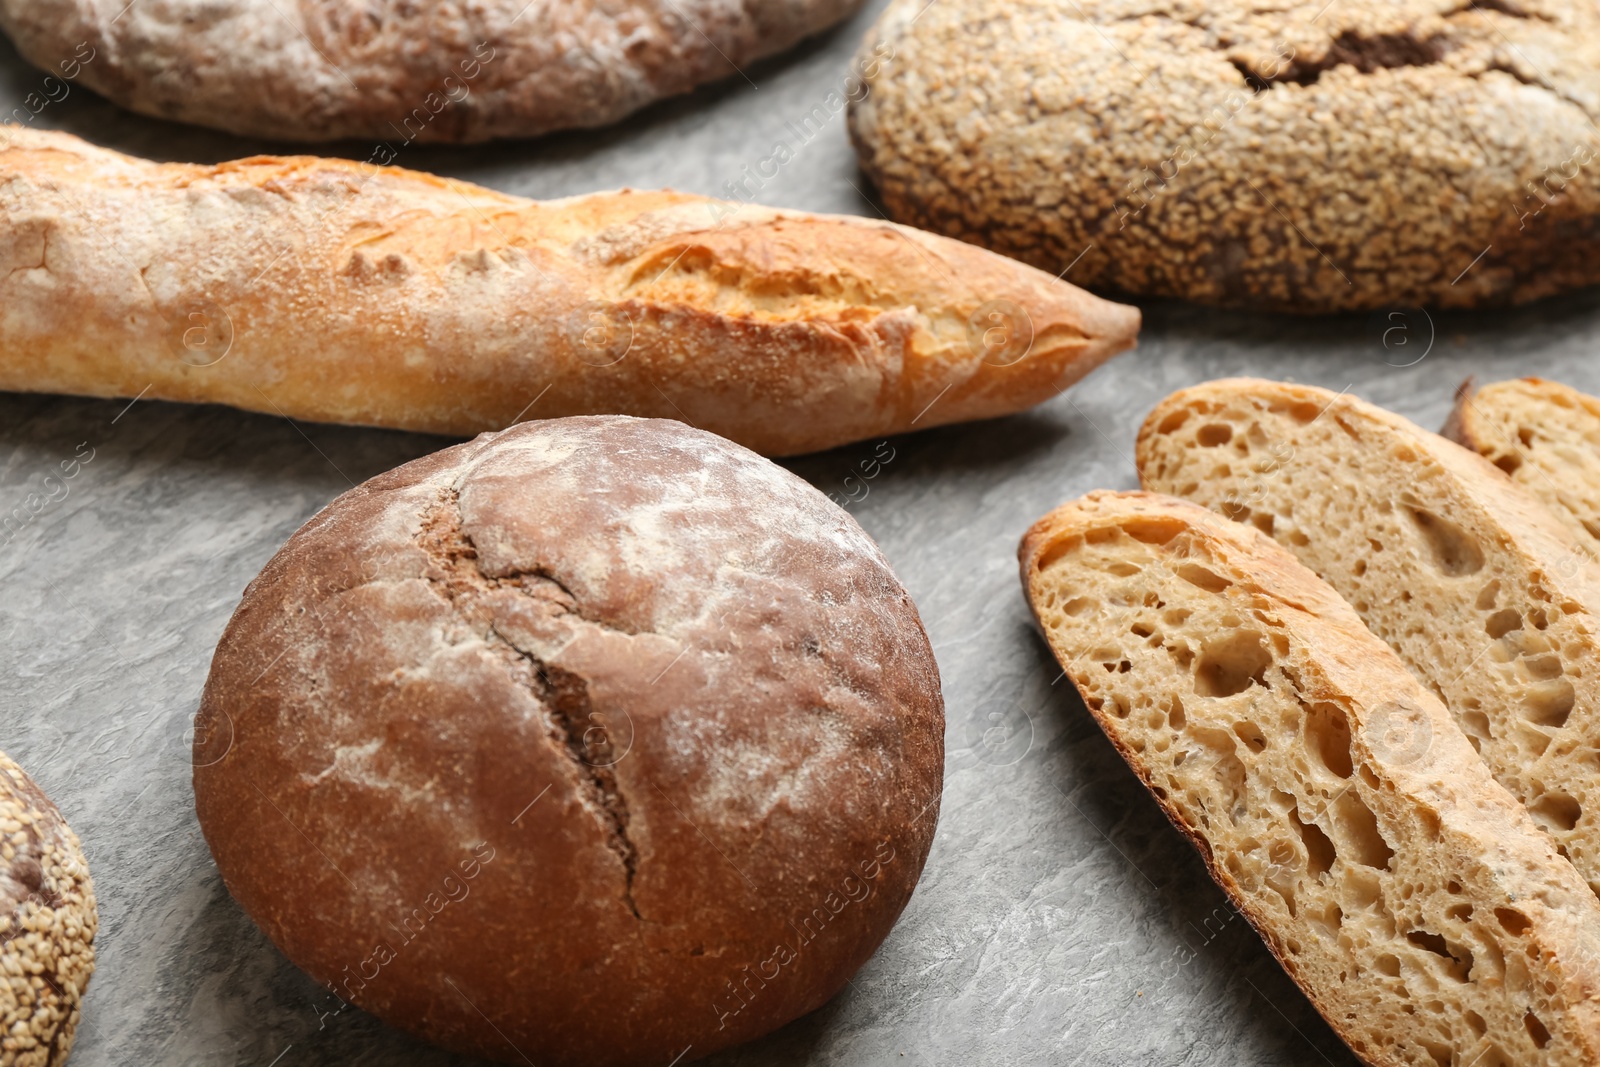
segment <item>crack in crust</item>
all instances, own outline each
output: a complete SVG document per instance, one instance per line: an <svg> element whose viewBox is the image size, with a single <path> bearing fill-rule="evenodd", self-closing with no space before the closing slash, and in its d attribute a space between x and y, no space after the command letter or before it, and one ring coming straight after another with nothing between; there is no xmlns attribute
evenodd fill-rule
<svg viewBox="0 0 1600 1067"><path fill-rule="evenodd" d="M507 659L509 669L534 698L544 716L547 737L572 763L580 799L605 832L605 842L625 872L622 899L634 918L644 922L632 894L640 855L629 835L630 812L611 761L615 758L608 735L597 724L589 697L587 680L579 674L551 664L509 639L495 627L489 597L502 590L543 601L557 614L570 615L595 625L612 627L583 615L574 596L560 581L542 570L520 571L502 576L485 575L479 563L477 550L464 528L457 489L445 488L436 504L424 512L417 543L430 560L425 576L436 592L450 604L457 619L471 626Z"/></svg>
<svg viewBox="0 0 1600 1067"><path fill-rule="evenodd" d="M549 712L559 727L567 751L599 804L609 830L606 842L622 863L625 873L624 901L636 919L643 920L632 895L638 862L638 851L628 835L629 810L612 765L590 762L593 758L610 759L611 747L609 740L591 743L588 736L597 729L588 696L587 681L578 674L541 662L519 648L518 653L532 666L541 682Z"/></svg>
<svg viewBox="0 0 1600 1067"><path fill-rule="evenodd" d="M1291 83L1306 86L1316 84L1324 73L1340 66L1351 66L1363 74L1373 74L1376 70L1431 66L1441 62L1451 43L1442 34L1423 38L1411 31L1368 35L1355 30L1346 30L1333 40L1321 57L1304 60L1297 58L1269 77L1243 58L1235 56L1229 58L1253 90L1260 91L1281 83Z"/></svg>

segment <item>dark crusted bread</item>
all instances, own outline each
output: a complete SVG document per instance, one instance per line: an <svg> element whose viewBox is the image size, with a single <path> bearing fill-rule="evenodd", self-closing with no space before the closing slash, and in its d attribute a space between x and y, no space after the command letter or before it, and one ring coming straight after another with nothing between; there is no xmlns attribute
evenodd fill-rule
<svg viewBox="0 0 1600 1067"><path fill-rule="evenodd" d="M878 186L890 217L1009 254L1087 287L1248 307L1314 312L1414 304L1458 306L1526 301L1600 280L1600 130L1600 10L1585 0L1337 0L1291 0L1270 4L1220 0L894 0L862 46L862 58L894 51L848 116L863 168Z"/></svg>
<svg viewBox="0 0 1600 1067"><path fill-rule="evenodd" d="M1354 1051L1374 1067L1587 1067L1600 1059L1600 903L1513 798L1494 781L1442 707L1330 589L1268 538L1188 503L1145 493L1095 493L1046 515L1024 537L1020 552L1025 591L1051 647L1100 725L1290 974Z"/></svg>
<svg viewBox="0 0 1600 1067"><path fill-rule="evenodd" d="M861 0L544 0L475 0L471 3L322 0L0 0L0 24L25 56L49 73L74 78L133 111L249 135L293 141L372 138L401 146L411 141L472 142L612 123L639 108L713 80L739 77L741 67L785 49L849 16Z"/></svg>
<svg viewBox="0 0 1600 1067"><path fill-rule="evenodd" d="M732 443L671 421L586 416L521 425L414 461L342 495L295 535L252 583L218 647L199 716L194 792L202 826L228 888L289 958L337 994L400 1027L455 1050L520 1063L665 1067L759 1035L823 1004L875 950L912 893L934 833L942 780L943 708L937 669L917 612L874 544L848 515L794 475Z"/></svg>
<svg viewBox="0 0 1600 1067"><path fill-rule="evenodd" d="M1539 500L1572 532L1576 540L1594 553L1600 553L1600 400L1557 382L1532 377L1492 383L1478 389L1470 379L1458 389L1456 404L1442 434L1483 455Z"/></svg>
<svg viewBox="0 0 1600 1067"><path fill-rule="evenodd" d="M52 802L17 764L0 752L0 1067L57 1067L69 1059L84 997L94 966L94 939L99 921L93 887L78 840Z"/></svg>
<svg viewBox="0 0 1600 1067"><path fill-rule="evenodd" d="M1206 383L1168 396L1145 421L1136 451L1144 487L1199 502L1268 533L1336 589L1365 621L1445 703L1498 780L1523 801L1595 890L1600 893L1600 783L1594 756L1600 726L1600 575L1586 549L1533 497L1480 456L1391 413L1347 395L1286 383L1237 378Z"/></svg>

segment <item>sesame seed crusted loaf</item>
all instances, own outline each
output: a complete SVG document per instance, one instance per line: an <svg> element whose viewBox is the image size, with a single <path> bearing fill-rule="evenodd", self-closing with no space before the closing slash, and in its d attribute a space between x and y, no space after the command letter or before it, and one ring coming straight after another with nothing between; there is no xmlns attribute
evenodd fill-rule
<svg viewBox="0 0 1600 1067"><path fill-rule="evenodd" d="M518 418L617 413L680 419L769 454L793 454L920 428L1014 412L1050 398L1136 340L1140 314L979 248L877 221L779 211L663 191L602 193L538 203L419 173L330 159L260 157L214 166L158 165L99 149L67 135L0 127L0 389L222 403L275 415L463 435L504 428Z"/></svg>
<svg viewBox="0 0 1600 1067"><path fill-rule="evenodd" d="M1019 553L1026 594L1047 641L1099 724L1289 973L1350 1047L1373 1067L1587 1066L1600 1060L1600 903L1510 795L1495 783L1440 704L1327 586L1266 537L1185 502L1145 493L1095 493L1047 514L1024 537Z"/></svg>
<svg viewBox="0 0 1600 1067"><path fill-rule="evenodd" d="M1483 455L1539 500L1573 533L1575 539L1593 553L1600 553L1600 401L1562 384L1537 378L1525 378L1493 383L1477 389L1469 379L1458 391L1456 404L1443 435Z"/></svg>
<svg viewBox="0 0 1600 1067"><path fill-rule="evenodd" d="M852 14L860 0L474 0L470 3L351 3L326 0L0 0L0 24L26 58L53 74L61 70L125 107L156 117L196 123L235 133L293 141L322 141L344 138L469 142L611 123L648 104L714 80L738 76L739 67L786 49Z"/></svg>
<svg viewBox="0 0 1600 1067"><path fill-rule="evenodd" d="M875 73L869 94L851 107L849 124L864 169L880 189L890 217L1004 252L1089 287L1243 307L1318 312L1412 304L1462 306L1521 302L1600 281L1600 130L1600 9L1585 0L1289 0L1270 4L1256 0L894 0L863 44L862 56L892 46L896 61Z"/></svg>
<svg viewBox="0 0 1600 1067"><path fill-rule="evenodd" d="M94 969L94 941L98 919L93 887L78 840L55 806L17 764L0 752L0 1067L57 1067L67 1061L73 1045L83 997Z"/></svg>
<svg viewBox="0 0 1600 1067"><path fill-rule="evenodd" d="M1313 387L1248 379L1218 381L1179 391L1156 406L1141 430L1136 454L1143 486L1195 501L1266 532L1334 587L1444 702L1497 779L1524 803L1593 887L1600 893L1600 782L1593 753L1600 734L1600 576L1589 554L1538 500L1477 454L1359 399Z"/></svg>
<svg viewBox="0 0 1600 1067"><path fill-rule="evenodd" d="M399 1027L458 1051L523 1064L664 1067L758 1036L824 1004L872 954L910 897L933 839L943 779L943 707L937 667L915 608L876 547L850 516L796 476L738 446L675 422L582 416L523 425L418 459L342 495L295 535L251 584L218 647L198 716L194 784L200 822L227 887L288 957L335 993Z"/></svg>

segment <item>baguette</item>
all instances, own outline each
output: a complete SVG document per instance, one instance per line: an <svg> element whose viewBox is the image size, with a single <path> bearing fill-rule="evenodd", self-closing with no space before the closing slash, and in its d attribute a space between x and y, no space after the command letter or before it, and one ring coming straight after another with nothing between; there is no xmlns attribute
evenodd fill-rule
<svg viewBox="0 0 1600 1067"><path fill-rule="evenodd" d="M672 192L615 192L539 204L438 177L329 159L259 157L210 167L138 161L57 133L15 131L0 137L0 389L211 402L299 418L463 435L505 427L519 418L615 412L680 419L771 455L799 453L928 426L1013 412L1046 399L1134 342L1139 314L992 253L887 223L753 208Z"/></svg>
<svg viewBox="0 0 1600 1067"><path fill-rule="evenodd" d="M1600 582L1585 551L1543 506L1481 457L1392 413L1345 395L1292 384L1243 379L1209 383L1173 394L1152 411L1139 436L1137 456L1143 486L1199 502L1270 534L1348 600L1366 623L1442 699L1498 780L1523 802L1596 891L1600 892L1600 790L1594 754L1600 735Z"/></svg>
<svg viewBox="0 0 1600 1067"><path fill-rule="evenodd" d="M1483 455L1541 501L1591 552L1600 551L1600 406L1600 400L1558 383L1532 377L1494 383L1477 390L1470 378L1457 392L1455 407L1442 432L1446 436Z"/></svg>
<svg viewBox="0 0 1600 1067"><path fill-rule="evenodd" d="M1048 514L1023 537L1020 554L1025 592L1050 645L1100 726L1287 971L1355 1053L1375 1067L1591 1065L1600 1059L1600 904L1510 795L1495 783L1441 706L1328 587L1267 538L1184 502L1142 493L1095 493Z"/></svg>

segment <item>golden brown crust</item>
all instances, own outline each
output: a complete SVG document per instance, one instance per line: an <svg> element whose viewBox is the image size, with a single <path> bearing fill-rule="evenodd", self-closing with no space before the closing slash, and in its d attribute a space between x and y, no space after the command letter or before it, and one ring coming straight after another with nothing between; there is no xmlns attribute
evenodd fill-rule
<svg viewBox="0 0 1600 1067"><path fill-rule="evenodd" d="M887 45L895 55L849 114L862 163L895 219L999 250L1093 288L1246 307L1315 312L1415 304L1461 306L1528 301L1600 280L1600 132L1600 14L1579 0L1476 4L1447 0L1304 0L1272 5L1194 0L895 0L868 36L861 55Z"/></svg>
<svg viewBox="0 0 1600 1067"><path fill-rule="evenodd" d="M81 1013L81 1003L95 966L94 940L98 919L94 890L78 840L57 809L20 767L0 752L0 1067L60 1067L70 1055Z"/></svg>
<svg viewBox="0 0 1600 1067"><path fill-rule="evenodd" d="M457 434L503 428L519 418L619 412L684 420L769 454L791 454L939 424L1014 412L1052 396L1135 340L1139 314L983 250L885 223L740 206L672 192L618 192L536 203L446 179L328 159L259 157L210 167L142 162L57 134L17 131L0 140L0 388L222 403L291 417Z"/></svg>
<svg viewBox="0 0 1600 1067"><path fill-rule="evenodd" d="M194 784L199 821L228 888L289 958L338 995L402 1028L459 1051L521 1063L624 1067L685 1062L764 1033L822 1005L872 955L911 895L934 835L943 770L943 707L936 664L915 608L876 547L852 519L795 475L729 442L670 421L591 417L529 423L416 460L347 492L298 532L252 582L218 647L198 717Z"/></svg>
<svg viewBox="0 0 1600 1067"><path fill-rule="evenodd" d="M1440 430L1440 435L1474 451L1481 451L1473 439L1470 430L1465 421L1466 410L1476 389L1476 381L1474 376L1468 376L1455 390L1453 407Z"/></svg>
<svg viewBox="0 0 1600 1067"><path fill-rule="evenodd" d="M1519 1063L1588 1064L1600 1053L1600 904L1513 798L1491 779L1445 711L1334 592L1269 539L1190 503L1155 494L1097 492L1052 511L1029 530L1018 549L1024 586L1037 621L1100 726L1289 973L1351 1048L1372 1065L1435 1064L1440 1046L1427 1047L1420 1026L1385 1032L1379 1020L1396 977L1412 979L1406 993L1446 1003L1469 1036L1458 1009L1478 996L1496 1004L1508 1034L1476 1032L1480 1047L1455 1047L1461 1063L1497 1051ZM1293 699L1307 715L1319 703L1336 705L1348 719L1355 775L1338 795L1357 790L1378 811L1379 833L1397 836L1396 853L1404 853L1407 821L1431 844L1398 857L1412 874L1432 863L1451 881L1455 914L1464 900L1516 908L1532 920L1531 967L1544 968L1561 991L1539 1009L1560 1037L1524 1049L1522 982L1495 977L1495 968L1470 962L1457 988L1403 970L1360 972L1373 963L1344 929L1331 949L1304 931L1316 900L1302 880L1298 912L1281 906L1294 892L1269 909L1274 894L1240 873L1261 840L1239 843L1221 811L1202 826L1171 775L1173 769L1134 727L1150 706L1133 695L1147 668L1136 650L1120 643L1114 618L1092 635L1068 631L1067 616L1092 617L1093 609L1060 598L1102 596L1126 606L1128 590L1104 588L1086 570L1074 584L1050 574L1058 560L1109 530L1121 531L1175 565L1198 563L1223 608L1282 638L1273 661L1293 669L1258 679L1269 691L1246 688L1240 710L1268 724L1277 685L1294 687ZM1426 745L1394 747L1387 743L1385 709L1404 706L1425 730ZM1197 688L1167 694L1178 709L1188 702L1188 728L1210 722ZM1292 761L1295 799L1304 804L1305 768L1323 758L1302 750ZM1407 882L1403 897L1425 899L1439 887ZM1359 918L1344 897L1347 915L1331 919L1334 928ZM1159 616L1162 587L1146 585ZM1202 777L1221 777L1220 762L1201 771ZM1269 728L1267 753L1283 743ZM1290 787L1280 772L1273 797ZM1173 577L1166 588L1176 594L1185 581ZM1146 644L1178 636L1157 631ZM1276 863L1289 868L1299 862L1287 854ZM1350 868L1335 866L1333 873L1348 881Z"/></svg>
<svg viewBox="0 0 1600 1067"><path fill-rule="evenodd" d="M53 75L67 75L134 111L250 135L298 142L370 137L388 141L472 142L610 123L650 103L714 80L739 76L738 68L782 50L850 15L860 0L567 0L355 5L327 0L216 0L202 5L145 0L0 0L0 23L26 57Z"/></svg>

